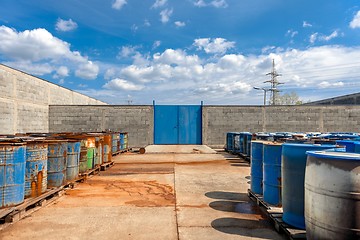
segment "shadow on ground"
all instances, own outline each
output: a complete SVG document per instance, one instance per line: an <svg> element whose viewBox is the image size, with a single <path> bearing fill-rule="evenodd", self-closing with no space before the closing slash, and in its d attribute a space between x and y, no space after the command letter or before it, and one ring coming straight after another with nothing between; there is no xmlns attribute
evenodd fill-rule
<svg viewBox="0 0 360 240"><path fill-rule="evenodd" d="M245 201L249 200L247 194L245 193L230 192L216 191L211 191L213 192L209 192L205 193L205 196L209 198L216 199L228 200L237 201Z"/></svg>

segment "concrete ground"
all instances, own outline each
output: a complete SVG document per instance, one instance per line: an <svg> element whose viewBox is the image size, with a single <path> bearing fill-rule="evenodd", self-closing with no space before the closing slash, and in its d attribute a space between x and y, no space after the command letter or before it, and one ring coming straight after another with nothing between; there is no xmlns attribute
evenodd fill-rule
<svg viewBox="0 0 360 240"><path fill-rule="evenodd" d="M185 153L184 148L191 149L187 146L181 147L173 153L142 154L126 153L115 157L116 164L110 169L95 176L67 191L65 195L53 204L43 208L0 232L0 239L141 239L284 239L274 229L255 204L250 201L246 193L249 186L249 164L227 153ZM158 152L169 152L166 146L158 147ZM205 145L200 148L207 151Z"/></svg>

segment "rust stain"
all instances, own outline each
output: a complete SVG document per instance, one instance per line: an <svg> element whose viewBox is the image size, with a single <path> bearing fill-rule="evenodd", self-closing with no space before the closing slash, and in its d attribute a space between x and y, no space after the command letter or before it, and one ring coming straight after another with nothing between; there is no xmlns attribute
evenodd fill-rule
<svg viewBox="0 0 360 240"><path fill-rule="evenodd" d="M89 179L84 185L89 185L83 189L73 189L72 191L68 191L68 196L75 198L95 198L93 199L101 198L105 201L117 200L118 202L127 205L132 205L140 207L169 206L173 206L175 203L175 197L174 190L170 185L161 184L156 181L130 181L118 180L114 181L104 180L93 180Z"/></svg>

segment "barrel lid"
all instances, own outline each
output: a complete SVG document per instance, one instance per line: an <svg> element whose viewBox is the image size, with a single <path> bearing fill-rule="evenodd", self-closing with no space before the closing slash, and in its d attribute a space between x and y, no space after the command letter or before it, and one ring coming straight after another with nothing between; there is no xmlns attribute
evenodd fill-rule
<svg viewBox="0 0 360 240"><path fill-rule="evenodd" d="M308 151L305 153L309 156L312 156L320 158L324 158L339 159L352 160L356 160L360 161L360 154L356 153L345 152L333 151Z"/></svg>
<svg viewBox="0 0 360 240"><path fill-rule="evenodd" d="M268 141L264 141L263 143L264 145L273 146L281 146L284 144L281 142Z"/></svg>
<svg viewBox="0 0 360 240"><path fill-rule="evenodd" d="M300 143L284 143L283 146L290 146L297 147L302 148L300 147L306 148L310 148L312 147L317 148L322 147L327 148L332 147L336 147L335 145L327 144L316 144Z"/></svg>

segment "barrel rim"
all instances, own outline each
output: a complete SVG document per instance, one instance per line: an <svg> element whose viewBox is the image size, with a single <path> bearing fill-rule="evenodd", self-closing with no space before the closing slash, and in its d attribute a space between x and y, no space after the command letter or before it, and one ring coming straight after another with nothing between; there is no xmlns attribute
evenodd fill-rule
<svg viewBox="0 0 360 240"><path fill-rule="evenodd" d="M353 160L360 161L360 154L356 153L345 152L329 151L308 151L305 153L309 156L311 156L321 158L327 158L341 160L341 159L348 160Z"/></svg>
<svg viewBox="0 0 360 240"><path fill-rule="evenodd" d="M330 147L335 148L336 146L337 145L327 144L311 144L303 143L305 144L299 143L284 143L283 146L297 147L310 148L317 148L321 147L328 148Z"/></svg>

